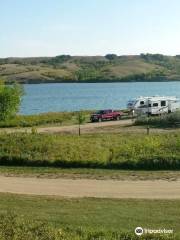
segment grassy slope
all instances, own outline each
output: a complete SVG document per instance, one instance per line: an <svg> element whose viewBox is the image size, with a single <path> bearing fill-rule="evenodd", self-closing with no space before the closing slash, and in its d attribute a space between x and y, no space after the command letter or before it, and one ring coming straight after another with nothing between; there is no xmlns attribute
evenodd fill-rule
<svg viewBox="0 0 180 240"><path fill-rule="evenodd" d="M18 58L0 59L0 77L5 77L9 81L16 80L20 82L28 82L32 83L45 82L70 82L74 81L77 82L110 81L150 81L166 79L167 80L180 80L180 58L160 55L154 55L146 54L148 55L132 56L119 56L108 57L98 56L90 57L64 56L64 55L52 58Z"/></svg>
<svg viewBox="0 0 180 240"><path fill-rule="evenodd" d="M82 227L86 229L95 231L98 230L127 231L133 233L135 227L140 226L152 229L155 228L159 228L174 229L174 232L180 234L180 200L130 200L94 199L89 198L79 199L65 199L46 197L25 196L21 196L9 194L0 194L0 213L3 213L7 211L12 211L16 213L20 216L23 215L29 219L41 220L57 227L69 227L76 230L78 227Z"/></svg>

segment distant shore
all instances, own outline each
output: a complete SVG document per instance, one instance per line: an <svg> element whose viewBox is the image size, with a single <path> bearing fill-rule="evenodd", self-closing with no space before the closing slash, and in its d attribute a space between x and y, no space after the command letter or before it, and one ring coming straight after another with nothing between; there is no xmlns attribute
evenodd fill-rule
<svg viewBox="0 0 180 240"><path fill-rule="evenodd" d="M85 81L70 80L66 81L68 80L42 80L36 79L38 80L28 80L18 81L18 83L23 84L41 84L60 83L64 84L65 83L69 84L74 83L80 84L87 83L128 83L145 82L143 83L152 82L180 82L180 78L179 80L175 79L170 80L168 79L153 79L148 81L136 80L114 80L83 80ZM7 81L8 84L10 84L14 82L15 81Z"/></svg>
<svg viewBox="0 0 180 240"><path fill-rule="evenodd" d="M0 77L9 83L16 81L20 83L25 83L29 84L36 83L100 83L125 82L155 82L176 81L180 81L180 56L167 56L160 54L151 54L129 55L119 56L115 54L108 54L104 56L79 56L61 55L54 57L17 58L0 58Z"/></svg>

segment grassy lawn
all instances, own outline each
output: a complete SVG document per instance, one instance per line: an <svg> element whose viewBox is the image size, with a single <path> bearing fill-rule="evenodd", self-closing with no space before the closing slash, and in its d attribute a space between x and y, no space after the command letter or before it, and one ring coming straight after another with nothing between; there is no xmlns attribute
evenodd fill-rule
<svg viewBox="0 0 180 240"><path fill-rule="evenodd" d="M43 197L27 196L7 194L0 194L0 213L5 213L11 211L30 220L36 220L45 222L56 227L68 227L72 229L76 229L79 227L89 230L99 231L100 230L133 232L135 227L139 226L154 229L159 228L174 229L174 233L180 234L180 201L178 200L124 200L100 199L91 198L77 199L64 199L49 197Z"/></svg>
<svg viewBox="0 0 180 240"><path fill-rule="evenodd" d="M82 168L62 168L40 167L22 167L14 166L16 167L6 166L1 166L0 169L0 175L11 176L27 177L50 178L66 178L79 179L83 178L92 179L103 179L126 180L159 180L157 179L173 181L180 179L180 171L134 171L128 170L108 169L104 169Z"/></svg>

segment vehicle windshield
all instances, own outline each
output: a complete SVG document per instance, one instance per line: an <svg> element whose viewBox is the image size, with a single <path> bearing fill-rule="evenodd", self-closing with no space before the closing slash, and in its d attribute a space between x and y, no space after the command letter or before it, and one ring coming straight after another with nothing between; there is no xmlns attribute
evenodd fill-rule
<svg viewBox="0 0 180 240"><path fill-rule="evenodd" d="M127 105L130 106L134 106L137 102L137 100L130 100Z"/></svg>
<svg viewBox="0 0 180 240"><path fill-rule="evenodd" d="M100 110L95 113L96 114L103 114L104 112L104 110Z"/></svg>

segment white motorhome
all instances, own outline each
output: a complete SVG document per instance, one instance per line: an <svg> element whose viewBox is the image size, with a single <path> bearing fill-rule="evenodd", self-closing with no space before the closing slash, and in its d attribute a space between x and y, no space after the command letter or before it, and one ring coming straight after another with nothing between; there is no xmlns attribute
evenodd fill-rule
<svg viewBox="0 0 180 240"><path fill-rule="evenodd" d="M154 96L150 97L139 97L135 99L129 101L127 105L128 109L134 110L135 114L141 114L156 115L164 113L169 113L174 112L178 110L180 110L180 101L177 97L169 96Z"/></svg>

